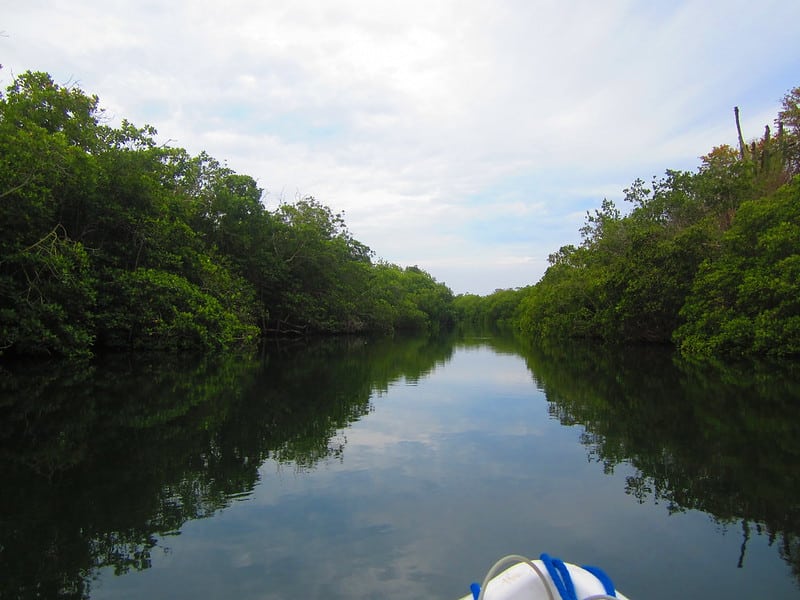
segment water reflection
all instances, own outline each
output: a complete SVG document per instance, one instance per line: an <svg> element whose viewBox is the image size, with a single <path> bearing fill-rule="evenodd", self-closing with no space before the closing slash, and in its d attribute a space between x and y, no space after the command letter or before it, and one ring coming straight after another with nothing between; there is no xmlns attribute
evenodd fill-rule
<svg viewBox="0 0 800 600"><path fill-rule="evenodd" d="M800 441L796 424L800 423L800 384L795 373L765 365L739 365L735 368L701 366L677 360L670 351L662 348L645 347L619 351L585 344L529 347L524 352L528 366L547 395L551 415L565 425L581 424L585 429L581 439L591 457L611 473L619 464L633 464L637 473L627 478L626 491L641 503L648 501L664 504L670 513L699 510L707 513L722 525L741 525L742 543L739 566L746 560L747 543L753 532L765 533L800 581Z"/></svg>
<svg viewBox="0 0 800 600"><path fill-rule="evenodd" d="M369 412L372 391L385 389L399 377L420 378L448 359L452 344L425 339L391 340L337 339L321 343L274 347L264 356L231 356L214 359L117 357L94 363L39 363L7 365L0 373L0 478L4 483L0 501L0 597L27 598L44 597L89 598L92 579L101 568L111 567L116 574L148 568L157 538L177 534L188 520L204 518L249 495L259 478L258 467L269 458L297 469L311 469L318 461L342 456L344 442L337 432Z"/></svg>
<svg viewBox="0 0 800 600"><path fill-rule="evenodd" d="M330 553L338 542L354 542L363 568L379 579L401 563L417 578L429 577L408 554L414 534L442 547L441 554L467 563L467 549L460 547L494 500L493 508L522 514L548 492L552 517L565 501L552 490L558 452L534 442L549 435L531 416L531 376L545 396L552 423L581 426L581 440L598 473L633 468L620 486L640 503L659 503L671 514L699 510L742 532L741 564L746 564L749 539L763 532L800 579L800 477L798 473L800 390L794 375L767 370L711 370L676 362L670 353L651 348L622 353L585 346L526 347L507 337L465 336L455 338L375 340L339 339L272 347L262 356L229 356L214 360L118 358L83 364L28 364L0 370L0 598L89 598L97 574L106 568L118 574L149 569L158 540L185 533L189 522L215 515L235 502L253 502L268 467L299 473L320 472L320 465L349 463L335 473L337 495L284 484L266 511L272 520L257 533L273 536L277 544L303 546L307 552ZM273 586L304 563L297 555L282 555L269 562ZM583 484L559 472L559 484L575 497ZM375 419L373 403L390 396L397 406ZM505 540L513 539L519 521L496 521ZM255 562L243 546L229 552L241 567ZM375 554L395 558L376 576ZM255 527L242 516L228 516L242 530ZM392 452L394 463L376 464L374 455ZM523 356L528 371L519 362L496 360L496 356ZM457 351L461 370L443 369ZM481 471L480 487L463 475ZM489 500L501 486L510 491L505 497ZM407 597L407 590L398 587L395 597ZM459 510L447 507L455 494ZM369 447L371 455L353 453ZM261 489L261 503L271 494Z"/></svg>

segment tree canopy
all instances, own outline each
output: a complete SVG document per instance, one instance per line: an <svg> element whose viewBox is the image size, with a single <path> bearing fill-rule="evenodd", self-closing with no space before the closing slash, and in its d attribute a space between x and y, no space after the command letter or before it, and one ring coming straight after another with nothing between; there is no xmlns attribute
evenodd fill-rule
<svg viewBox="0 0 800 600"><path fill-rule="evenodd" d="M786 357L800 354L800 157L800 86L785 94L776 124L777 136L767 126L762 137L746 144L741 134L739 150L726 145L711 149L695 172L669 170L649 185L639 179L623 192L630 209L623 211L607 198L596 211L587 214L580 246L565 245L549 257L549 268L537 284L517 290L499 290L488 297L460 296L454 301L459 318L511 325L530 338L558 336L593 338L613 342L675 343L684 355L729 357L760 356Z"/></svg>
<svg viewBox="0 0 800 600"><path fill-rule="evenodd" d="M436 330L460 320L512 326L528 337L569 336L620 342L674 343L683 353L699 356L797 355L800 351L800 213L800 86L785 94L774 129L747 143L739 130L739 148L723 145L711 149L695 172L668 170L648 184L638 179L625 191L626 210L607 199L586 217L580 245L565 245L549 257L549 268L537 284L484 296L465 295L454 298L450 289L416 266L403 267L381 261L348 231L344 218L312 196L266 208L262 189L252 176L237 173L205 152L193 157L184 149L157 144L155 128L123 122L110 126L97 99L74 86L57 85L47 73L27 72L16 78L0 98L0 354L87 355L99 349L211 350L250 345L263 336L401 330Z"/></svg>
<svg viewBox="0 0 800 600"><path fill-rule="evenodd" d="M436 328L452 323L452 292L419 268L373 262L373 252L349 233L343 218L311 196L268 210L262 201L263 191L253 177L237 173L204 152L194 157L183 149L158 144L154 127L137 127L124 119L118 127L109 126L97 99L75 86L60 86L46 73L28 72L17 77L0 98L0 352L6 355L88 355L98 348L178 351L219 349L253 344L260 336Z"/></svg>

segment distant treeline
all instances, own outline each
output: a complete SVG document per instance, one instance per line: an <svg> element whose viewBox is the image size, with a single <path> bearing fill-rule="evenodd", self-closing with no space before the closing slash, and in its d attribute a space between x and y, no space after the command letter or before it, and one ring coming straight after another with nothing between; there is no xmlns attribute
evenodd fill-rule
<svg viewBox="0 0 800 600"><path fill-rule="evenodd" d="M139 128L124 120L118 128L109 126L96 96L89 96L76 86L59 86L47 73L27 72L16 78L0 98L0 355L87 355L99 349L166 350L170 351L209 350L251 345L260 337L325 333L436 329L453 323L452 291L422 270L373 260L373 252L350 235L342 217L309 196L268 211L262 202L262 190L251 176L238 174L208 155L191 156L183 149L157 144L153 127Z"/></svg>
<svg viewBox="0 0 800 600"><path fill-rule="evenodd" d="M748 356L790 357L800 354L800 125L800 86L785 94L774 135L767 125L763 137L746 144L735 112L740 147L718 146L705 156L697 172L668 171L649 186L639 179L625 192L625 200L633 206L625 215L609 200L586 219L580 246L566 245L549 257L550 267L536 285L513 290L499 290L488 296L462 295L454 300L460 320L507 325L532 338L562 336L599 339L611 342L641 342L672 343L686 356L738 358Z"/></svg>

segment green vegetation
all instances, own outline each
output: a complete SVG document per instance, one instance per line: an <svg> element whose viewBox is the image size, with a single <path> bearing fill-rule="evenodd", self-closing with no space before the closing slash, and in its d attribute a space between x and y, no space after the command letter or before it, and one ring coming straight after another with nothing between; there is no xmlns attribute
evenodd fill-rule
<svg viewBox="0 0 800 600"><path fill-rule="evenodd" d="M600 209L587 216L580 246L564 246L549 257L550 266L538 284L517 290L500 290L486 297L460 296L453 302L459 319L512 326L528 337L540 339L554 336L597 339L617 343L645 342L674 343L686 356L735 358L761 356L783 358L800 354L800 86L785 95L774 138L768 126L762 138L747 145L741 136L738 151L726 145L712 149L696 172L668 171L648 188L640 179L625 191L625 200L633 206L624 216L612 201L604 200Z"/></svg>
<svg viewBox="0 0 800 600"><path fill-rule="evenodd" d="M183 149L157 145L153 127L139 128L124 120L118 128L105 124L98 98L73 87L58 86L46 73L28 72L16 78L0 102L0 354L88 356L98 349L200 351L250 346L262 337L326 333L435 331L459 321L513 327L529 338L578 337L618 342L674 343L685 355L732 358L762 355L783 358L800 353L800 86L785 94L775 137L767 126L763 136L747 145L740 133L738 150L725 145L712 149L696 172L668 171L649 186L637 179L624 194L630 208L625 214L609 200L587 217L580 246L564 246L549 257L550 266L538 284L515 290L500 290L486 297L464 295L454 299L450 290L421 269L373 261L373 251L352 237L342 217L310 196L268 211L262 202L263 192L252 177L238 174L205 153L192 157Z"/></svg>
<svg viewBox="0 0 800 600"><path fill-rule="evenodd" d="M97 96L88 96L78 88L58 86L46 73L28 72L16 78L0 98L0 352L9 355L48 355L87 356L98 348L183 351L246 347L265 335L435 329L452 324L452 292L419 268L372 262L372 251L351 236L342 218L310 196L270 211L262 204L262 191L253 178L236 173L203 152L194 158L183 149L157 145L153 127L138 128L126 121L116 128L105 124Z"/></svg>

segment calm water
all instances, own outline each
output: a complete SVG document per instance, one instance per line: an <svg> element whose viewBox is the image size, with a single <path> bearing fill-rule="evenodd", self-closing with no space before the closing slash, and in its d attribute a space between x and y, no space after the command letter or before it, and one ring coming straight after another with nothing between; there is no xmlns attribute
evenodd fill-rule
<svg viewBox="0 0 800 600"><path fill-rule="evenodd" d="M524 349L502 338L460 336L449 339L349 340L273 348L263 356L198 361L123 358L81 365L31 364L0 370L0 598L315 598L448 599L460 597L501 555L549 553L571 561L601 565L624 593L635 599L800 597L800 386L792 375L765 370L705 370L677 363L665 352L640 349L624 353L585 348Z"/></svg>

